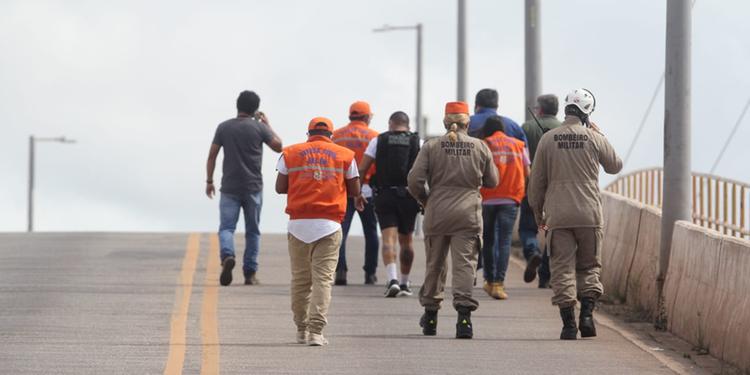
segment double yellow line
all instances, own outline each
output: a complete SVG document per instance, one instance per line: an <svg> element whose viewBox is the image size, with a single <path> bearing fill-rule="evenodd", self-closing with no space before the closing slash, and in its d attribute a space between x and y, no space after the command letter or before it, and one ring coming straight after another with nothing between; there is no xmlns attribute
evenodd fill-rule
<svg viewBox="0 0 750 375"><path fill-rule="evenodd" d="M182 374L187 346L187 321L194 277L200 250L200 234L194 233L188 237L185 255L183 261L175 297L175 302L171 318L171 327L169 347L169 352L164 372L165 375ZM219 374L219 345L217 312L218 298L219 245L217 235L210 235L209 240L209 250L207 256L200 321L200 327L202 346L201 374Z"/></svg>

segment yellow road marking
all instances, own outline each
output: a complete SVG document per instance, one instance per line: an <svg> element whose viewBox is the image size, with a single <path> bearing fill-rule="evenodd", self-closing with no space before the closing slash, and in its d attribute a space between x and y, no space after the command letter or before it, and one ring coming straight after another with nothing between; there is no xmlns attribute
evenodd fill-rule
<svg viewBox="0 0 750 375"><path fill-rule="evenodd" d="M201 374L219 374L220 368L219 363L220 349L219 345L217 312L218 300L218 277L220 264L219 263L219 244L217 235L211 235L206 269L201 315L202 358L201 365Z"/></svg>
<svg viewBox="0 0 750 375"><path fill-rule="evenodd" d="M164 372L165 375L182 374L186 347L186 325L194 275L200 249L200 234L193 233L189 236L180 274L178 287L176 291L175 302L171 318L171 329L169 347L169 352Z"/></svg>

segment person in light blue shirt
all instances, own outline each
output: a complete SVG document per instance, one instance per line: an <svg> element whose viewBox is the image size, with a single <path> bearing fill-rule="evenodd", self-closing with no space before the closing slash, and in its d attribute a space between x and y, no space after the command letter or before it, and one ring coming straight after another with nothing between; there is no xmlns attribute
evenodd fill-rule
<svg viewBox="0 0 750 375"><path fill-rule="evenodd" d="M480 136L482 128L487 118L498 114L497 110L498 106L499 96L497 90L485 88L477 92L475 99L475 114L471 116L468 131L469 135L476 137ZM506 130L506 134L522 141L527 145L527 139L525 134L521 127L513 120L504 116L500 116L504 125Z"/></svg>

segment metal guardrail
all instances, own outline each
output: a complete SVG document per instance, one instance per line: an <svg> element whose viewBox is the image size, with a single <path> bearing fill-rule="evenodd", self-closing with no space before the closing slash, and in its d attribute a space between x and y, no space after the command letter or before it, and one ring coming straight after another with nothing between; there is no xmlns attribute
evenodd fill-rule
<svg viewBox="0 0 750 375"><path fill-rule="evenodd" d="M750 239L750 184L703 173L692 173L692 217L694 223L715 230L724 234ZM634 171L619 177L605 188L606 191L618 194L651 206L661 208L662 200L663 172L661 168L651 168Z"/></svg>

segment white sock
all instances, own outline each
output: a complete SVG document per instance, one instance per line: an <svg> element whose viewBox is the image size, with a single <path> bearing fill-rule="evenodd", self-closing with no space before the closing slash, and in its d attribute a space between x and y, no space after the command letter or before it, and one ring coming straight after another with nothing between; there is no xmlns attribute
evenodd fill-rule
<svg viewBox="0 0 750 375"><path fill-rule="evenodd" d="M398 275L397 266L395 262L387 265L386 264L386 269L389 281L391 280L398 279Z"/></svg>
<svg viewBox="0 0 750 375"><path fill-rule="evenodd" d="M403 285L408 285L409 281L409 274L402 274L400 278L400 284Z"/></svg>

